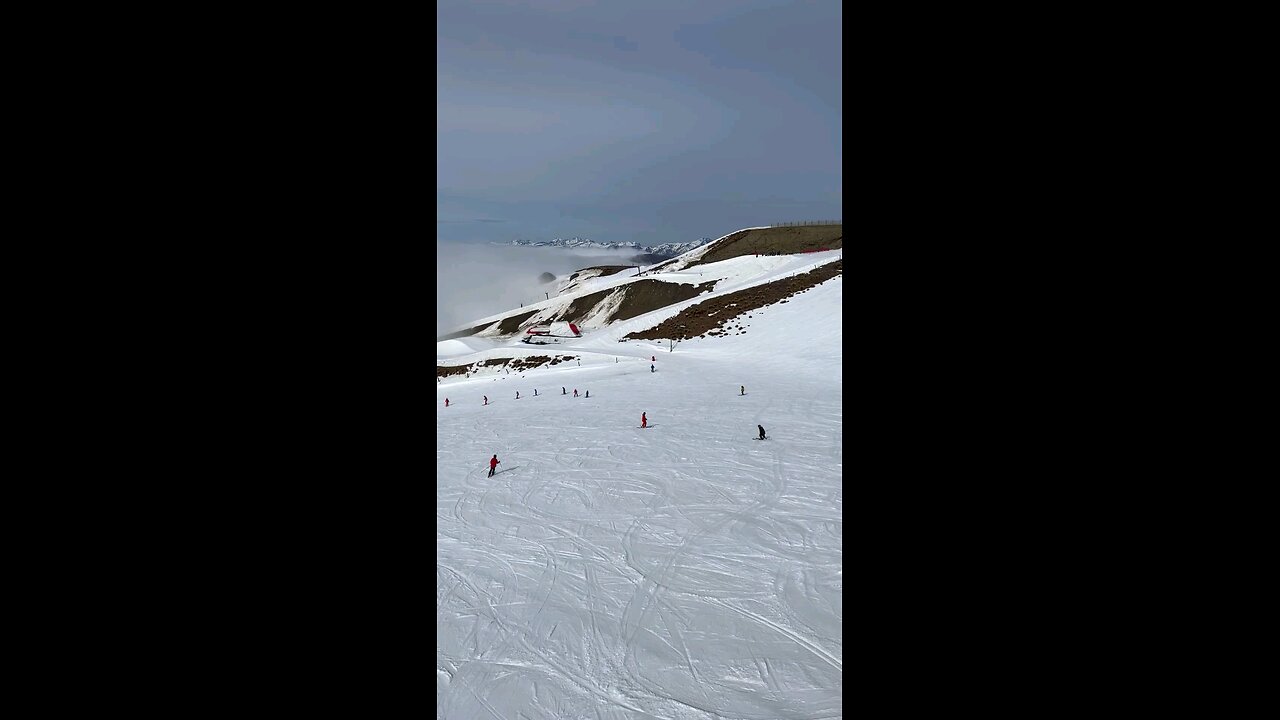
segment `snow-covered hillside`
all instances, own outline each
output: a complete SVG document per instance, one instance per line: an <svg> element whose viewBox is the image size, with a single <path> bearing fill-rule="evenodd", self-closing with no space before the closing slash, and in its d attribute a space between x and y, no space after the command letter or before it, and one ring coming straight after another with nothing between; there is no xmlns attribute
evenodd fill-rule
<svg viewBox="0 0 1280 720"><path fill-rule="evenodd" d="M813 253L743 256L716 263L690 265L701 258L714 243L692 249L672 260L639 268L639 274L631 270L605 275L592 270L574 273L575 279L560 278L557 296L467 323L467 328L491 326L475 334L477 338L498 338L496 345L512 344L520 340L514 328L503 329L494 324L505 319L521 317L520 327L561 319L572 320L585 330L605 329L602 335L588 333L585 337L599 339L606 336L615 341L627 332L651 326L687 307L707 299L706 295L672 304L660 311L666 315L647 315L625 325L626 331L614 332L625 326L617 322L611 312L617 305L605 303L595 308L589 317L565 317L575 301L585 295L618 288L634 282L655 281L682 284L701 284L712 280L719 281L715 289L717 294L762 284L808 271L842 257L842 250Z"/></svg>
<svg viewBox="0 0 1280 720"><path fill-rule="evenodd" d="M619 341L628 332L651 327L708 295L619 322L589 324L583 338L548 348L523 346L513 337L465 337L437 343L438 362L455 366L489 358L571 356L573 360L520 372L497 366L443 378L437 387L437 718L749 718L753 720L842 717L842 275L782 303L751 311L747 333L681 342ZM744 289L834 261L839 252L790 256L740 257L657 276L668 282L699 283L718 278L717 294ZM608 275L593 279L584 293L635 280ZM501 462L488 478L490 456ZM762 424L769 439L755 439Z"/></svg>

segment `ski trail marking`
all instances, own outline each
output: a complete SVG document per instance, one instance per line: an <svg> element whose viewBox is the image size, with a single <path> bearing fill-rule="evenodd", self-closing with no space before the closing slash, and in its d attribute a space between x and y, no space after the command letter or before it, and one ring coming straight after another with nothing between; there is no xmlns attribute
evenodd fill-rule
<svg viewBox="0 0 1280 720"><path fill-rule="evenodd" d="M709 602L734 611L747 617L755 620L776 630L819 657L836 669L842 671L842 662L824 649L800 635L762 616L736 606L717 598L709 598Z"/></svg>

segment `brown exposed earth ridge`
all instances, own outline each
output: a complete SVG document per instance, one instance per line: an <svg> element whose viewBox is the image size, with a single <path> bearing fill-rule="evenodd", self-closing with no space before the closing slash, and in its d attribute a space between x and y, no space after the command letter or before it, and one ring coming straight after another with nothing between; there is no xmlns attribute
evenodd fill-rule
<svg viewBox="0 0 1280 720"><path fill-rule="evenodd" d="M483 367L508 366L510 370L518 372L535 368L544 365L554 366L562 362L577 359L577 356L559 355L555 356L536 356L493 358L458 366L442 365L437 365L437 377L442 378L462 374L469 374Z"/></svg>
<svg viewBox="0 0 1280 720"><path fill-rule="evenodd" d="M732 330L745 334L746 328L739 323L726 330L726 324L738 319L747 312L778 303L786 303L788 298L805 291L842 273L842 260L836 260L805 273L744 289L695 304L652 328L627 334L623 339L639 339L652 340L669 339L678 340L727 334Z"/></svg>

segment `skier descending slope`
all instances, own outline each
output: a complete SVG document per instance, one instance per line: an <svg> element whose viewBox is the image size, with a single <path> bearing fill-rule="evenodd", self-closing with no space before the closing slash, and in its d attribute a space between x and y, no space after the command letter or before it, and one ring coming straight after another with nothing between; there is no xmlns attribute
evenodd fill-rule
<svg viewBox="0 0 1280 720"><path fill-rule="evenodd" d="M647 418L646 413L642 412L642 423L641 428L647 428Z"/></svg>

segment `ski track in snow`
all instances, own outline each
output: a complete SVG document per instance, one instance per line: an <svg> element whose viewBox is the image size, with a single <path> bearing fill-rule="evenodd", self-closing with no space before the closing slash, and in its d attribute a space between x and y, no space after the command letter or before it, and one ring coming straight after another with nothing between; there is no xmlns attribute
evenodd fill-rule
<svg viewBox="0 0 1280 720"><path fill-rule="evenodd" d="M637 718L781 720L842 717L842 392L840 363L842 278L836 278L784 304L753 312L748 335L682 343L673 354L645 342L622 343L595 353L584 343L581 367L568 364L510 376L447 380L437 388L437 718ZM770 440L753 443L757 423L765 425ZM494 452L502 462L491 479L486 461ZM591 389L592 398L572 398L572 388ZM643 410L654 428L636 429ZM649 373L650 354L657 354L658 373Z"/></svg>

